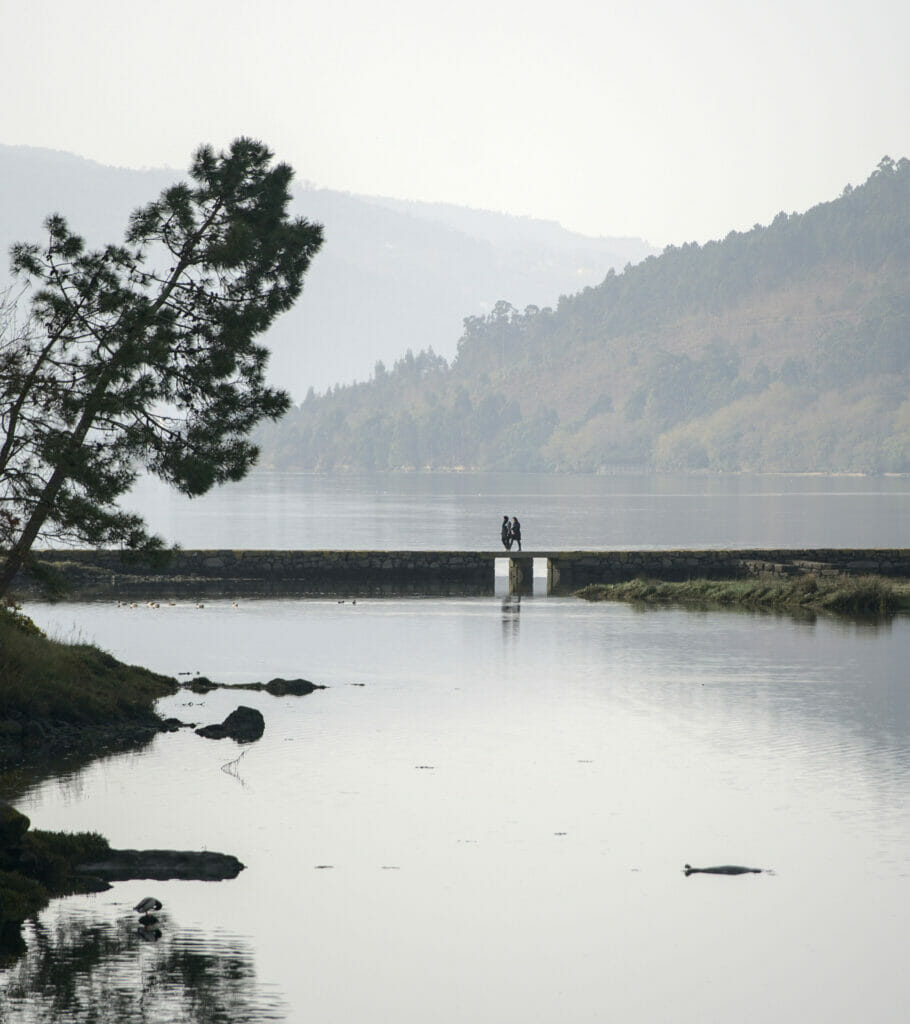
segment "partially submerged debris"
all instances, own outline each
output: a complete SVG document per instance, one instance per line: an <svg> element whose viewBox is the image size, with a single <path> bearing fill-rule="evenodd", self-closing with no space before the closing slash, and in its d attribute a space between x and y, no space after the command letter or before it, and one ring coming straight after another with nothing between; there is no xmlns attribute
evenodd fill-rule
<svg viewBox="0 0 910 1024"><path fill-rule="evenodd" d="M753 868L735 865L725 865L702 868L694 867L686 863L684 867L684 872L687 877L694 873L703 873L725 875L739 875L749 873L762 873L763 869Z"/></svg>

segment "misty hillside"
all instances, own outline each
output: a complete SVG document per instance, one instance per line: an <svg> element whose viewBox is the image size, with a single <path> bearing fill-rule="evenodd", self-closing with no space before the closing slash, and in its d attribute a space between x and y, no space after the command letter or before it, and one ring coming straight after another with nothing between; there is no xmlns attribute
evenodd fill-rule
<svg viewBox="0 0 910 1024"><path fill-rule="evenodd" d="M587 238L547 222L449 206L360 197L301 185L296 186L292 212L325 225L325 243L306 278L303 296L291 311L278 320L263 340L273 351L268 377L300 400L311 386L320 391L338 382L368 379L378 360L393 361L409 348L430 349L453 358L465 316L487 313L504 293L521 302L548 301L602 280L607 272L643 258L653 251L638 239ZM91 246L120 242L130 213L183 175L178 171L163 169L141 171L111 168L63 152L0 145L0 247L5 255L13 242L42 239L42 224L49 213L60 212ZM0 286L8 275L8 261L0 261ZM300 181L307 168L297 168Z"/></svg>
<svg viewBox="0 0 910 1024"><path fill-rule="evenodd" d="M430 352L412 353L377 371L373 381L309 397L282 421L261 430L266 465L305 470L457 468L597 472L619 467L740 471L910 472L910 161L884 159L864 184L802 214L780 213L771 224L703 245L674 246L549 307L518 307L501 300L489 314L468 318L452 364Z"/></svg>

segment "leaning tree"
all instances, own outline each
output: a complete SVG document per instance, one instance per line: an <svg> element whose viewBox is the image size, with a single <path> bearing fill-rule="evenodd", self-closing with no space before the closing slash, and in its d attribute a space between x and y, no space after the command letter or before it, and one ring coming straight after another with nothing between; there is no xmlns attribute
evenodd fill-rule
<svg viewBox="0 0 910 1024"><path fill-rule="evenodd" d="M188 182L177 183L131 216L123 243L91 252L60 216L49 217L45 245L17 244L11 250L13 272L32 290L29 314L23 321L0 315L0 599L4 596L38 539L152 551L164 542L149 534L141 516L122 510L117 503L143 470L156 475L190 497L202 494L216 483L243 478L259 454L248 436L259 420L279 417L289 406L289 396L264 382L268 350L255 340L300 295L304 274L322 242L322 226L287 214L293 171L258 141L240 137L222 154L205 145L194 155Z"/></svg>

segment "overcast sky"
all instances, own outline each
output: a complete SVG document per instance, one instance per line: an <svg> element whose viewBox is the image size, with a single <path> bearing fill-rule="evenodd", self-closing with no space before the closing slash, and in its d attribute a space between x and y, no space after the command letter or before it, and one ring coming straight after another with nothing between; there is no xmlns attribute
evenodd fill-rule
<svg viewBox="0 0 910 1024"><path fill-rule="evenodd" d="M185 168L199 142L223 146L239 134L256 136L294 166L300 180L335 190L459 204L555 220L586 234L642 236L655 245L707 239L770 221L778 211L801 211L865 180L883 155L910 156L910 4L903 0L769 0L757 5L728 0L557 0L446 0L248 0L46 0L42 4L0 0L1 142L55 148L117 166Z"/></svg>

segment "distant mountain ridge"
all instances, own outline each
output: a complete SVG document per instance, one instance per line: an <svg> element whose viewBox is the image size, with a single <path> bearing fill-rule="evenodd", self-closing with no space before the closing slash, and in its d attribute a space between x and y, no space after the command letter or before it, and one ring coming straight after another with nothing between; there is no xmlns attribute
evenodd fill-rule
<svg viewBox="0 0 910 1024"><path fill-rule="evenodd" d="M390 368L379 367L373 381L310 398L260 435L266 465L304 470L465 469L599 472L626 466L723 471L910 472L910 161L885 157L864 184L802 214L780 213L770 225L705 244L670 248L559 301L555 308L498 303L488 315L469 317L452 364L430 352L407 353Z"/></svg>
<svg viewBox="0 0 910 1024"><path fill-rule="evenodd" d="M522 306L532 302L556 302L560 296L601 281L611 267L619 268L655 251L639 239L587 238L548 222L438 204L427 204L353 195L298 184L294 195L293 212L325 225L325 246L312 265L299 303L276 323L264 340L273 352L268 376L301 400L311 386L319 392L337 383L368 379L377 361L393 362L409 349L432 349L449 358L454 356L464 317L487 313L502 295ZM170 169L134 170L108 167L65 152L0 144L0 246L5 255L13 242L41 239L44 218L59 211L91 246L120 242L131 210L155 198L164 187L184 177L182 172ZM0 262L0 285L7 275L8 261ZM297 168L301 180L307 168Z"/></svg>

